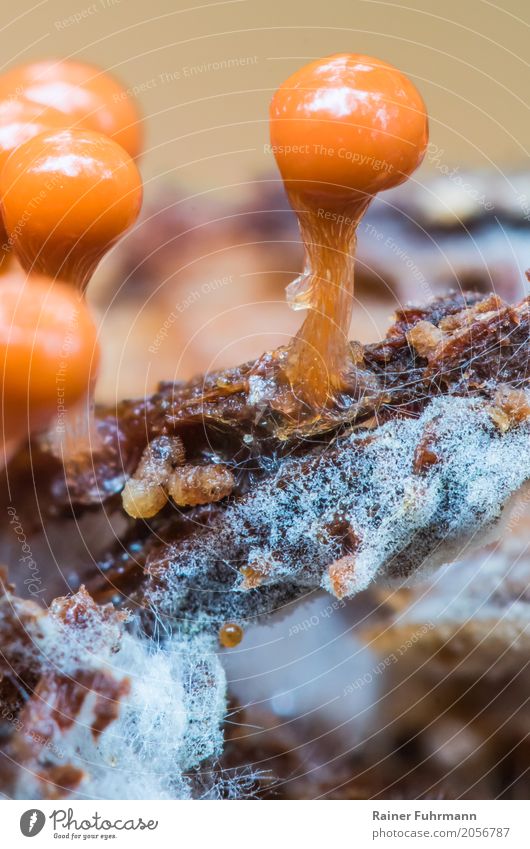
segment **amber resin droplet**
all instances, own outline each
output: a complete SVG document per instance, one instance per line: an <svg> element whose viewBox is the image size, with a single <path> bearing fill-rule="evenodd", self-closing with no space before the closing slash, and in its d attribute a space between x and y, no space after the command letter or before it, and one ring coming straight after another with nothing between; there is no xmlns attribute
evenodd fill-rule
<svg viewBox="0 0 530 849"><path fill-rule="evenodd" d="M244 634L243 629L236 623L226 623L219 629L219 643L225 648L234 648L241 642Z"/></svg>

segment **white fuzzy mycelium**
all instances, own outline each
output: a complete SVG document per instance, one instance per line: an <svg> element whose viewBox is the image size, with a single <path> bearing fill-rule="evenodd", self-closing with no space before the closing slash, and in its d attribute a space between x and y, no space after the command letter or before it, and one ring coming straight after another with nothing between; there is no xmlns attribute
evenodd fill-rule
<svg viewBox="0 0 530 849"><path fill-rule="evenodd" d="M92 628L89 616L80 629L60 623L51 616L47 617L39 642L44 674L71 677L75 682L85 670L96 670L118 682L128 681L129 691L120 701L116 717L101 734L94 734L91 728L97 691L88 693L70 728L62 733L57 730L51 741L42 748L35 762L26 765L20 770L16 795L20 798L38 798L44 792L37 775L43 766L70 764L84 772L84 778L74 793L74 798L118 799L184 799L192 796L191 782L185 773L221 753L222 741L221 725L225 711L225 675L213 648L211 638L199 637L188 639L170 635L162 644L135 631L120 634L115 621L102 622L94 608Z"/></svg>

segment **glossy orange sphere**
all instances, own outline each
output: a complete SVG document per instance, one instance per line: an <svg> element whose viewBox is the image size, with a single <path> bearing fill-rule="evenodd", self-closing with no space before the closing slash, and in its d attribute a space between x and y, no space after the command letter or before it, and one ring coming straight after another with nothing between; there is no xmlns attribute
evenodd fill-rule
<svg viewBox="0 0 530 849"><path fill-rule="evenodd" d="M372 195L383 189L388 189L406 180L422 161L428 140L428 123L425 105L419 92L410 80L393 66L372 57L356 54L337 54L306 65L286 80L275 93L270 106L270 132L272 149L287 188L313 198L317 203L321 200L345 202L354 194Z"/></svg>
<svg viewBox="0 0 530 849"><path fill-rule="evenodd" d="M124 147L133 158L141 154L143 133L142 121L135 103L121 83L111 75L90 64L71 60L47 60L16 67L0 76L0 99L15 99L23 98L45 106L53 107L66 115L68 126L83 127L109 136Z"/></svg>
<svg viewBox="0 0 530 849"><path fill-rule="evenodd" d="M72 287L37 275L26 277L19 274L4 277L0 287L0 366L4 435L15 436L18 428L24 431L42 428L52 417L69 408L87 394L91 380L96 378L99 361L99 351L96 329L84 300Z"/></svg>
<svg viewBox="0 0 530 849"><path fill-rule="evenodd" d="M57 129L65 126L66 120L64 113L50 107L44 107L39 104L21 98L14 100L9 100L0 101L0 173L11 151L32 137L46 130ZM3 259L5 251L8 247L5 243L7 238L4 228L0 220L0 238L4 246Z"/></svg>
<svg viewBox="0 0 530 849"><path fill-rule="evenodd" d="M226 623L219 629L219 643L225 648L235 648L242 641L244 634L243 629L236 623Z"/></svg>
<svg viewBox="0 0 530 849"><path fill-rule="evenodd" d="M14 100L6 100L0 101L0 172L11 152L17 147L34 136L48 130L66 128L67 122L64 113L52 107L47 107L31 101L21 98Z"/></svg>
<svg viewBox="0 0 530 849"><path fill-rule="evenodd" d="M83 289L103 255L135 221L140 211L142 199L142 181L135 164L123 148L104 135L84 130L65 130L40 134L21 145L9 157L0 175L0 195L4 224L10 241L24 269L71 281Z"/></svg>

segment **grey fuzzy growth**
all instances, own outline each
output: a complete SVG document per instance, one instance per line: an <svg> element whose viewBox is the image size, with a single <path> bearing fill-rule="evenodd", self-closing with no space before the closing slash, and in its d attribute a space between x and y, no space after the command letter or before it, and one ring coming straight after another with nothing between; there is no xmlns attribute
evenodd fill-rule
<svg viewBox="0 0 530 849"><path fill-rule="evenodd" d="M336 590L327 568L339 561L344 577L340 595L352 595L366 588L376 578L406 577L428 565L437 565L459 555L475 539L483 544L483 531L499 518L506 500L530 477L529 427L526 422L502 435L491 420L485 401L444 396L432 401L418 419L396 419L374 430L341 438L310 458L286 460L274 476L257 486L250 494L227 505L220 522L158 552L147 565L153 577L146 596L157 617L171 617L200 628L206 619L219 623L229 617L251 617L267 613L314 587ZM426 433L433 433L437 462L420 473L414 471L414 454ZM344 538L331 532L338 516L349 529L357 544L349 550ZM263 577L259 588L247 589L243 570L258 567Z"/></svg>

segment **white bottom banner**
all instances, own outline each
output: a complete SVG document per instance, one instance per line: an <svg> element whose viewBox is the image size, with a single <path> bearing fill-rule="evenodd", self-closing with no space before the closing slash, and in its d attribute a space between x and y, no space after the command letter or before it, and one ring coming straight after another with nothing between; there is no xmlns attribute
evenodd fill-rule
<svg viewBox="0 0 530 849"><path fill-rule="evenodd" d="M339 846L363 847L391 846L428 847L460 845L519 848L528 845L527 801L404 801L376 802L356 801L199 801L195 802L127 801L74 801L44 802L4 801L1 810L2 834L1 845L7 848L25 846L34 838L34 847L58 846L66 842L82 844L98 842L117 846L166 847L198 842L202 846L235 848L249 844L253 849L271 849L271 844L287 848L291 841L305 847L330 846L334 839Z"/></svg>

